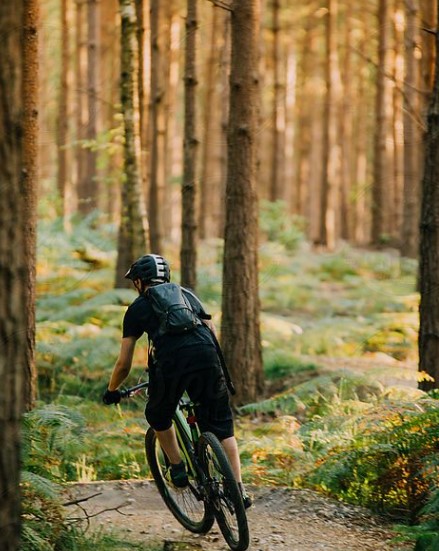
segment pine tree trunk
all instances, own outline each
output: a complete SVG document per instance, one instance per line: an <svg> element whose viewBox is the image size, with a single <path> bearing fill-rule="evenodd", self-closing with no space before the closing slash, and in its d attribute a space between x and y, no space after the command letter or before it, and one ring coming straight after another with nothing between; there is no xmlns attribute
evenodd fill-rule
<svg viewBox="0 0 439 551"><path fill-rule="evenodd" d="M322 245L331 250L335 247L338 230L338 222L337 218L338 208L338 185L340 170L340 152L337 140L337 120L340 97L340 88L337 51L337 31L336 27L338 7L337 0L327 0L328 11L326 17L326 46L325 77L326 89L323 120L322 169L322 177L320 209L320 227L318 244Z"/></svg>
<svg viewBox="0 0 439 551"><path fill-rule="evenodd" d="M166 4L165 31L162 27L161 33L164 39L163 56L164 72L164 96L163 109L161 115L161 125L163 129L162 152L162 160L160 170L160 184L163 209L163 233L168 239L180 224L179 216L174 214L176 210L172 207L181 200L181 195L171 183L181 177L183 171L181 159L182 155L181 146L183 139L181 127L174 115L178 110L177 101L179 91L178 87L180 78L179 74L181 53L180 42L180 35L181 19L177 11L177 5L175 0L171 0Z"/></svg>
<svg viewBox="0 0 439 551"><path fill-rule="evenodd" d="M427 373L431 380L424 380L420 385L421 389L426 390L433 388L439 388L439 55L436 59L434 85L428 112L424 174L422 181L422 197L420 235L420 292L421 296L420 307L419 353L419 371ZM436 49L439 49L439 33L436 33Z"/></svg>
<svg viewBox="0 0 439 551"><path fill-rule="evenodd" d="M370 230L370 198L368 176L368 164L367 160L368 150L368 94L367 94L369 74L369 69L362 59L358 56L354 74L358 76L354 88L356 95L354 99L354 104L362 106L353 122L353 136L354 164L352 178L356 185L354 197L353 234L355 244L365 246L371 241ZM365 51L368 40L367 33L365 29L359 41L359 46L360 51Z"/></svg>
<svg viewBox="0 0 439 551"><path fill-rule="evenodd" d="M100 4L100 48L101 52L100 61L100 79L105 85L100 87L99 95L100 109L100 125L103 132L113 132L119 123L116 119L116 114L120 109L120 91L119 80L120 70L119 66L120 58L120 41L119 37L120 31L118 24L119 20L119 0L106 0ZM121 154L108 154L106 166L100 170L111 184L102 186L99 192L98 203L98 208L109 215L111 220L119 221L121 206L120 207L121 184L120 179L115 175L120 173L120 167L122 163Z"/></svg>
<svg viewBox="0 0 439 551"><path fill-rule="evenodd" d="M389 195L389 190L392 186L391 163L391 154L390 150L391 142L388 138L389 126L388 110L390 101L388 76L386 73L389 67L388 59L389 53L389 29L390 21L388 0L379 0L378 14L379 30L378 61L376 91L376 104L375 108L376 120L374 143L374 173L372 193L372 243L379 246L389 237L388 232Z"/></svg>
<svg viewBox="0 0 439 551"><path fill-rule="evenodd" d="M86 84L85 74L86 64L85 16L85 0L76 0L76 15L75 28L76 32L75 49L75 96L76 106L75 110L76 118L76 138L77 144L75 153L76 161L76 193L78 201L78 211L80 207L79 203L83 200L84 190L86 187L86 152L82 145L86 137L86 116L85 112Z"/></svg>
<svg viewBox="0 0 439 551"><path fill-rule="evenodd" d="M228 170L226 196L226 220L224 250L222 316L221 337L225 356L237 389L236 401L241 403L255 400L261 393L263 386L263 377L259 317L258 268L258 244L257 195L256 188L257 104L259 99L257 74L258 66L258 33L259 4L258 0L233 0L232 41L230 87L230 106L228 136Z"/></svg>
<svg viewBox="0 0 439 551"><path fill-rule="evenodd" d="M135 0L136 16L136 27L137 49L137 80L139 112L139 131L141 147L141 151L144 152L147 146L146 139L146 127L145 106L148 104L145 102L144 69L144 37L145 33L144 20L144 0Z"/></svg>
<svg viewBox="0 0 439 551"><path fill-rule="evenodd" d="M228 12L223 20L224 39L220 55L221 79L221 95L223 99L221 106L221 118L219 162L220 170L220 207L218 215L218 236L223 237L225 233L226 205L227 167L227 141L229 113L229 94L228 77L230 73L231 45L231 19Z"/></svg>
<svg viewBox="0 0 439 551"><path fill-rule="evenodd" d="M344 57L342 67L342 79L343 91L341 104L340 125L339 131L340 135L341 153L340 188L340 202L341 224L340 231L342 239L349 241L352 235L352 212L350 199L352 186L351 175L352 158L353 154L352 147L352 77L353 79L352 71L353 31L352 27L353 9L353 3L348 2L346 6L345 21Z"/></svg>
<svg viewBox="0 0 439 551"><path fill-rule="evenodd" d="M161 113L163 109L164 92L162 88L161 79L161 56L159 39L160 27L160 5L159 0L150 0L151 56L151 75L150 122L151 149L150 156L149 198L148 203L148 216L150 227L150 235L151 249L156 255L162 252L163 227L162 214L163 210L160 198L160 176L159 171L161 166L160 157L163 153L163 149L159 146L162 143L164 130L161 125Z"/></svg>
<svg viewBox="0 0 439 551"><path fill-rule="evenodd" d="M34 309L35 287L37 156L37 121L38 59L37 50L38 28L38 4L36 0L3 0L0 4L0 35L8 38L3 43L0 64L0 178L2 185L2 199L0 203L0 286L0 341L2 352L0 359L0 374L2 382L2 399L0 403L0 526L0 549L7 551L17 551L19 547L20 521L20 492L19 483L20 461L20 425L23 411L32 406L35 377L34 353L35 325Z"/></svg>
<svg viewBox="0 0 439 551"><path fill-rule="evenodd" d="M121 28L121 101L124 124L125 139L124 144L124 169L125 177L122 189L122 208L118 240L118 253L116 271L116 287L128 287L130 282L124 279L124 275L132 262L145 253L146 245L146 218L142 208L144 204L141 197L139 172L136 154L135 134L134 89L134 53L136 49L135 39L136 25L135 8L132 0L120 0Z"/></svg>
<svg viewBox="0 0 439 551"><path fill-rule="evenodd" d="M437 13L438 11L437 0L420 0L420 19L423 29L421 32L421 48L422 52L421 61L421 68L422 90L424 91L423 112L425 116L429 105L430 94L433 88L435 69L435 60L436 56L435 39Z"/></svg>
<svg viewBox="0 0 439 551"><path fill-rule="evenodd" d="M419 96L417 91L420 87L420 71L419 63L416 57L416 49L420 41L419 26L419 4L417 0L406 0L405 60L406 72L404 84L404 100L405 104L404 115L404 188L403 221L401 244L401 254L406 257L417 258L419 251L419 229L420 191L420 164L422 141L422 133L420 125L421 118Z"/></svg>
<svg viewBox="0 0 439 551"><path fill-rule="evenodd" d="M198 223L199 229L199 236L201 240L205 239L208 234L208 225L212 215L213 190L212 185L214 181L212 150L215 144L212 139L212 132L215 130L213 125L215 118L215 112L217 112L219 107L215 102L215 68L217 61L219 21L220 23L219 13L217 8L213 8L212 13L212 31L210 35L209 53L207 57L204 74L205 76L205 86L203 106L202 129L203 134L202 143L200 178L199 219Z"/></svg>
<svg viewBox="0 0 439 551"><path fill-rule="evenodd" d="M284 146L283 168L284 176L284 182L283 186L284 190L284 200L290 211L294 212L293 204L294 198L294 146L297 129L295 125L295 107L297 100L298 53L296 49L296 44L290 44L285 46L285 89L283 107L285 115Z"/></svg>
<svg viewBox="0 0 439 551"><path fill-rule="evenodd" d="M68 100L69 102L68 87L69 45L68 18L68 0L61 0L60 12L61 24L61 59L60 78L59 101L57 127L57 184L58 192L61 204L61 215L64 216L65 210L66 189L69 169L67 162L67 158L68 154L66 146L68 139L69 118L68 115Z"/></svg>
<svg viewBox="0 0 439 551"><path fill-rule="evenodd" d="M196 39L198 22L197 17L197 0L187 0L185 59L184 81L185 85L184 110L183 176L182 189L182 238L180 259L181 267L181 284L194 290L196 286L197 245L196 232L197 227L196 220L196 177L198 141L196 135L196 92L197 86L196 63Z"/></svg>
<svg viewBox="0 0 439 551"><path fill-rule="evenodd" d="M272 42L273 84L273 93L271 119L271 170L269 188L269 196L271 201L275 201L281 198L280 188L281 186L280 179L280 139L279 116L280 101L282 88L280 81L280 58L279 60L280 48L279 42L280 28L279 18L280 12L280 0L272 0Z"/></svg>
<svg viewBox="0 0 439 551"><path fill-rule="evenodd" d="M401 234L403 202L404 174L404 147L403 96L402 92L404 85L404 15L403 8L400 4L402 0L394 0L392 17L394 33L392 63L393 61L393 80L392 84L393 92L392 118L393 142L393 188L391 193L389 219L390 219L389 233L393 245L399 248Z"/></svg>
<svg viewBox="0 0 439 551"><path fill-rule="evenodd" d="M310 82L313 75L313 56L315 53L313 37L312 20L308 16L304 31L303 42L301 46L300 59L297 82L296 119L296 127L297 127L294 151L295 174L294 179L292 206L293 212L300 215L306 215L309 192L311 168L310 170L312 142L312 114L310 110L309 98L316 99Z"/></svg>
<svg viewBox="0 0 439 551"><path fill-rule="evenodd" d="M87 0L87 109L87 120L85 136L89 144L97 139L97 131L99 104L98 100L99 64L99 35L98 31L99 25L99 0ZM86 152L86 163L85 174L82 187L78 189L79 203L79 211L86 215L97 207L97 199L98 195L97 186L97 154L96 150L88 145Z"/></svg>

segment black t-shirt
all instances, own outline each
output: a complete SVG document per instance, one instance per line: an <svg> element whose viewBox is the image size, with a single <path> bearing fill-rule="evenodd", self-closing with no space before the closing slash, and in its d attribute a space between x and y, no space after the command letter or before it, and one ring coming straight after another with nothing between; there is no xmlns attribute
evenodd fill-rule
<svg viewBox="0 0 439 551"><path fill-rule="evenodd" d="M192 347L195 349L199 346L215 346L209 329L202 324L193 330L185 333L172 335L166 334L159 336L159 320L154 312L151 304L145 296L140 295L128 308L125 314L123 322L123 337L135 337L137 340L143 333L147 333L149 338L153 342L156 360L160 363L173 358L179 353L185 353L185 349ZM191 292L182 288L183 293L190 303L194 312L202 319L210 319L210 317L205 311L199 299Z"/></svg>

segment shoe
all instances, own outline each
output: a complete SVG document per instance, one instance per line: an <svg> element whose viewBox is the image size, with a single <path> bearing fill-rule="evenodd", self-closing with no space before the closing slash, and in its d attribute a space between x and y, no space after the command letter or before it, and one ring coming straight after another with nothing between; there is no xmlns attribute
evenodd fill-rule
<svg viewBox="0 0 439 551"><path fill-rule="evenodd" d="M172 482L176 487L180 488L184 488L189 484L189 480L187 474L184 462L182 461L177 465L172 464L170 470L170 474Z"/></svg>
<svg viewBox="0 0 439 551"><path fill-rule="evenodd" d="M242 483L238 483L238 484L241 494L243 501L245 510L246 509L248 509L252 506L253 502L252 498L248 495L243 484Z"/></svg>

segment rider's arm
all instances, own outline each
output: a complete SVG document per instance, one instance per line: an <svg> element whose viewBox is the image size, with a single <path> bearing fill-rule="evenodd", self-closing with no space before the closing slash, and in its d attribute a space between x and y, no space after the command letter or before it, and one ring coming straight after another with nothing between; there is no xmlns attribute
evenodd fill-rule
<svg viewBox="0 0 439 551"><path fill-rule="evenodd" d="M114 367L108 387L109 392L117 389L127 377L130 372L131 368L134 351L137 339L135 337L123 337L121 343L121 347L119 355Z"/></svg>

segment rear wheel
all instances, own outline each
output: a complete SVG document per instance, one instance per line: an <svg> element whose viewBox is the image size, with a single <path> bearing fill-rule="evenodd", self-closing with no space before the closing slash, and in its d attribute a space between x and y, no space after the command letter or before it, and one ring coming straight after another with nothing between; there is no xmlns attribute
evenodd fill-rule
<svg viewBox="0 0 439 551"><path fill-rule="evenodd" d="M178 488L171 482L169 470L170 466L169 460L161 447L154 430L151 427L147 432L145 438L145 445L146 455L151 472L160 493L167 506L178 521L186 528L194 533L206 533L212 527L214 520L213 514L207 507L202 495L202 488L198 482L196 475L192 471L185 460L186 468L189 478L189 485L184 488ZM188 441L185 445L191 445Z"/></svg>
<svg viewBox="0 0 439 551"><path fill-rule="evenodd" d="M245 551L249 545L249 532L245 510L241 494L228 459L222 446L216 436L208 432L201 434L199 445L199 458L208 479L207 483L209 498L213 507L214 513L221 531L230 548L234 551Z"/></svg>

